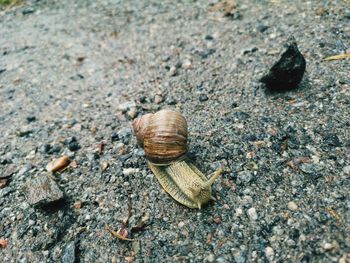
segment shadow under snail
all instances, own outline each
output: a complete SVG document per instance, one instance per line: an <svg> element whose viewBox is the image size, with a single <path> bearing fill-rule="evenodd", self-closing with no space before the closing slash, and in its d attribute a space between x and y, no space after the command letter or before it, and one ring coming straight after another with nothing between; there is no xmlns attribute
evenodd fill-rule
<svg viewBox="0 0 350 263"><path fill-rule="evenodd" d="M187 140L188 132L186 119L180 112L168 109L164 109L152 114L150 113L134 120L132 125L139 145L144 149L145 155L148 161L148 165L166 192L178 202L190 208L200 208L211 199L214 199L211 194L211 186L214 182L222 173L222 169L219 169L211 175L209 180L206 176L193 165L186 156L187 150Z"/></svg>

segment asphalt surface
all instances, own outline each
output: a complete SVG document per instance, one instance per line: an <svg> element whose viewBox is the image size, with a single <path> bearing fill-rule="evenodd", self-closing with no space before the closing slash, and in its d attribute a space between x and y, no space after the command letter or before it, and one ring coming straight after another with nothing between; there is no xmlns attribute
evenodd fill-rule
<svg viewBox="0 0 350 263"><path fill-rule="evenodd" d="M226 11L214 1L76 1L62 0L58 1L30 1L0 12L0 226L0 262L314 262L332 262L345 263L350 261L350 183L350 65L349 60L323 61L326 57L350 51L350 1L237 1L237 7ZM213 186L213 193L217 200L200 210L189 209L177 203L166 194L148 168L142 150L137 145L131 126L133 118L165 108L179 109L187 119L190 133L188 157L207 175L222 165L226 171ZM306 59L306 72L298 89L280 93L271 93L258 81L278 59L284 43L292 34L295 38L300 51ZM66 154L75 164L62 172L51 174L45 170L47 163ZM108 229L125 228L133 241L119 240ZM40 187L40 196L35 194Z"/></svg>

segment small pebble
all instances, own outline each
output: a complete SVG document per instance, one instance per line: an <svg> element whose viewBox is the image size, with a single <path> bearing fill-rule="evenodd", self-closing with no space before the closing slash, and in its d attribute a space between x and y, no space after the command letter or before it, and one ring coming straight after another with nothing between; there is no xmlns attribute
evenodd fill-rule
<svg viewBox="0 0 350 263"><path fill-rule="evenodd" d="M266 258L270 261L272 261L274 257L274 252L273 248L269 247L267 247L265 248L265 252Z"/></svg>
<svg viewBox="0 0 350 263"><path fill-rule="evenodd" d="M248 209L247 213L251 221L253 221L257 220L258 216L255 208L253 207L249 209Z"/></svg>
<svg viewBox="0 0 350 263"><path fill-rule="evenodd" d="M185 226L185 223L182 221L178 223L178 227L181 228Z"/></svg>
<svg viewBox="0 0 350 263"><path fill-rule="evenodd" d="M171 66L173 67L170 67L169 71L169 75L172 76L172 77L177 75L178 73L177 68L175 66Z"/></svg>
<svg viewBox="0 0 350 263"><path fill-rule="evenodd" d="M68 149L71 151L76 151L80 149L80 145L79 144L77 141L77 140L74 136L72 137L71 138L68 143Z"/></svg>
<svg viewBox="0 0 350 263"><path fill-rule="evenodd" d="M342 171L345 172L343 173L349 175L350 173L350 165L343 167Z"/></svg>
<svg viewBox="0 0 350 263"><path fill-rule="evenodd" d="M130 108L127 112L127 115L132 119L136 117L138 113L137 109L135 108L137 107L132 107L134 108Z"/></svg>
<svg viewBox="0 0 350 263"><path fill-rule="evenodd" d="M123 171L123 175L127 176L132 175L140 171L139 170L138 168L134 169L136 168L124 168Z"/></svg>
<svg viewBox="0 0 350 263"><path fill-rule="evenodd" d="M36 117L34 116L27 116L26 119L28 123L36 121Z"/></svg>
<svg viewBox="0 0 350 263"><path fill-rule="evenodd" d="M154 102L155 104L159 104L163 102L164 98L161 94L156 94L154 97Z"/></svg>
<svg viewBox="0 0 350 263"><path fill-rule="evenodd" d="M175 105L177 102L175 98L173 97L169 97L166 99L166 103L169 105Z"/></svg>
<svg viewBox="0 0 350 263"><path fill-rule="evenodd" d="M214 254L210 254L204 259L208 262L215 262L215 255Z"/></svg>
<svg viewBox="0 0 350 263"><path fill-rule="evenodd" d="M288 202L288 209L294 211L298 210L298 207L296 203L292 201Z"/></svg>
<svg viewBox="0 0 350 263"><path fill-rule="evenodd" d="M323 246L323 247L325 250L329 250L333 249L333 245L330 243L325 243Z"/></svg>
<svg viewBox="0 0 350 263"><path fill-rule="evenodd" d="M203 102L208 100L209 99L207 95L205 94L200 94L199 99L200 102Z"/></svg>
<svg viewBox="0 0 350 263"><path fill-rule="evenodd" d="M236 208L235 210L236 216L239 216L243 214L243 210L240 208Z"/></svg>
<svg viewBox="0 0 350 263"><path fill-rule="evenodd" d="M184 61L182 65L183 68L186 69L191 69L192 68L192 64L191 60L187 59L185 60Z"/></svg>
<svg viewBox="0 0 350 263"><path fill-rule="evenodd" d="M223 209L227 210L231 209L230 208L228 204L224 204L223 207Z"/></svg>
<svg viewBox="0 0 350 263"><path fill-rule="evenodd" d="M213 221L217 224L220 224L221 222L221 218L219 216L215 216L217 217L214 217Z"/></svg>
<svg viewBox="0 0 350 263"><path fill-rule="evenodd" d="M35 12L35 9L31 7L28 7L22 10L22 14L25 15L31 14Z"/></svg>

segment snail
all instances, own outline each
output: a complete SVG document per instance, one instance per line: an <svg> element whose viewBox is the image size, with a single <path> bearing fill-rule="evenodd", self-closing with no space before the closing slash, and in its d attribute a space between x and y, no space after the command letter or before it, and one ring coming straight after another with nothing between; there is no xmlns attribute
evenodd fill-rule
<svg viewBox="0 0 350 263"><path fill-rule="evenodd" d="M138 143L144 150L149 167L154 174L165 191L173 198L180 203L190 208L197 208L201 209L202 205L206 204L210 199L214 199L211 194L211 186L214 182L222 173L221 168L214 172L209 179L198 169L193 165L187 157L187 140L188 132L186 119L180 112L168 109L164 109L153 114L149 113L134 120L132 125Z"/></svg>

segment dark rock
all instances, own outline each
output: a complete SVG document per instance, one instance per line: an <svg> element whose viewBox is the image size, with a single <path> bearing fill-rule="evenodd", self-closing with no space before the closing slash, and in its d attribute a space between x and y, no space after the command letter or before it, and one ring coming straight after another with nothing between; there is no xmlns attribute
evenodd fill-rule
<svg viewBox="0 0 350 263"><path fill-rule="evenodd" d="M208 100L209 99L207 95L205 94L200 94L199 99L200 102L203 102Z"/></svg>
<svg viewBox="0 0 350 263"><path fill-rule="evenodd" d="M23 128L17 132L17 136L21 137L25 137L32 133L34 131L28 128L25 127Z"/></svg>
<svg viewBox="0 0 350 263"><path fill-rule="evenodd" d="M0 68L0 74L6 71L6 68Z"/></svg>
<svg viewBox="0 0 350 263"><path fill-rule="evenodd" d="M175 98L173 97L169 97L166 99L166 103L169 105L175 105L177 102Z"/></svg>
<svg viewBox="0 0 350 263"><path fill-rule="evenodd" d="M350 19L350 10L345 10L344 15L345 18Z"/></svg>
<svg viewBox="0 0 350 263"><path fill-rule="evenodd" d="M35 9L31 7L28 7L22 10L22 14L25 15L31 14L35 12Z"/></svg>
<svg viewBox="0 0 350 263"><path fill-rule="evenodd" d="M139 97L139 102L141 103L145 103L147 99L147 97L143 95Z"/></svg>
<svg viewBox="0 0 350 263"><path fill-rule="evenodd" d="M208 58L211 54L215 53L216 50L211 48L209 49L208 49L204 51L199 52L199 56L203 59L204 59Z"/></svg>
<svg viewBox="0 0 350 263"><path fill-rule="evenodd" d="M45 144L40 147L40 151L43 153L49 153L52 148L50 144Z"/></svg>
<svg viewBox="0 0 350 263"><path fill-rule="evenodd" d="M70 143L69 143L68 147L70 151L76 151L80 149L80 144L79 146L78 142L72 142Z"/></svg>
<svg viewBox="0 0 350 263"><path fill-rule="evenodd" d="M258 31L262 33L264 33L269 27L265 25L258 25L257 28Z"/></svg>
<svg viewBox="0 0 350 263"><path fill-rule="evenodd" d="M339 147L343 145L342 144L339 138L336 134L328 134L323 138L323 142L329 146Z"/></svg>
<svg viewBox="0 0 350 263"><path fill-rule="evenodd" d="M76 249L75 242L70 242L65 248L63 254L61 262L64 263L74 263L76 261L76 257L75 252L76 254Z"/></svg>
<svg viewBox="0 0 350 263"><path fill-rule="evenodd" d="M117 141L119 138L118 134L116 132L112 132L111 137L112 142Z"/></svg>
<svg viewBox="0 0 350 263"><path fill-rule="evenodd" d="M272 91L285 91L296 88L301 81L305 71L306 65L305 59L298 49L295 39L292 36L285 45L286 49L282 54L280 59L271 68L267 74L260 79L260 82L264 83L267 88Z"/></svg>
<svg viewBox="0 0 350 263"><path fill-rule="evenodd" d="M76 138L74 136L69 140L68 145L68 147L70 151L76 151L80 149L80 147L79 143L78 143Z"/></svg>
<svg viewBox="0 0 350 263"><path fill-rule="evenodd" d="M32 180L27 183L26 187L26 191L27 201L30 205L39 206L46 206L60 200L64 197L63 193L58 186L55 181L46 175L43 174Z"/></svg>
<svg viewBox="0 0 350 263"><path fill-rule="evenodd" d="M240 120L245 120L249 118L250 116L248 113L240 111L236 112L234 114L235 118L236 117Z"/></svg>
<svg viewBox="0 0 350 263"><path fill-rule="evenodd" d="M53 145L51 150L48 152L49 154L58 153L61 151L62 147L60 145L56 144L54 145Z"/></svg>
<svg viewBox="0 0 350 263"><path fill-rule="evenodd" d="M27 116L26 120L27 118L27 122L30 122L28 123L36 121L36 117L34 116Z"/></svg>
<svg viewBox="0 0 350 263"><path fill-rule="evenodd" d="M249 54L249 53L253 53L259 50L258 49L257 47L248 47L250 48L245 48L240 52L244 55Z"/></svg>

